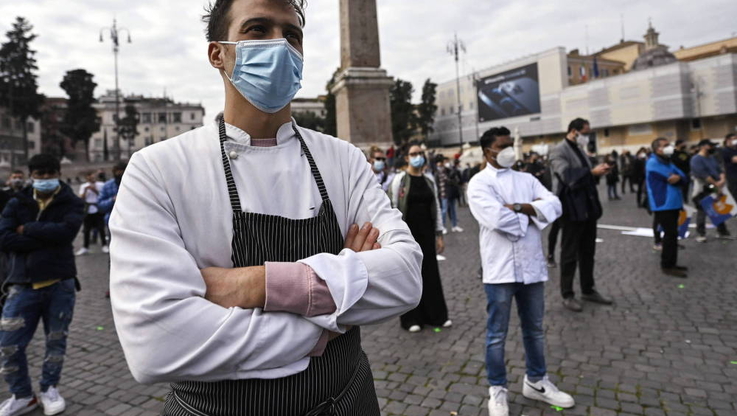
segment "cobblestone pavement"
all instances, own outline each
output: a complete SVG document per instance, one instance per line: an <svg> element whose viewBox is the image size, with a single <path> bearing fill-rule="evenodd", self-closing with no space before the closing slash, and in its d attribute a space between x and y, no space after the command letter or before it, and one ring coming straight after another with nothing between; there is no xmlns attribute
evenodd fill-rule
<svg viewBox="0 0 737 416"><path fill-rule="evenodd" d="M692 269L688 280L678 280L661 275L651 239L624 236L618 231L600 230L596 268L599 290L615 298L615 306L585 305L585 312L576 315L563 309L559 298L557 269L552 272L547 288L547 360L550 377L562 389L575 395L577 407L559 412L546 405L527 400L521 394L520 383L524 373L524 357L517 317L513 315L506 349L510 379L511 415L569 414L574 415L737 415L737 261L734 255L737 243L710 242L699 245L692 239L685 241L680 262ZM371 360L383 414L416 416L485 415L487 387L484 362L485 299L478 273L477 226L465 207L459 213L464 232L447 235L447 261L441 262L441 274L454 327L437 332L427 328L417 335L402 331L397 320L363 329L363 345ZM77 258L84 290L79 294L60 391L68 400L68 415L158 415L168 389L166 385L143 386L132 380L117 339L108 302L103 296L107 286L107 257L99 253ZM600 224L649 226L651 220L643 210L636 210L630 194L622 201L605 203L606 213ZM40 329L28 351L33 379L39 380L43 334Z"/></svg>

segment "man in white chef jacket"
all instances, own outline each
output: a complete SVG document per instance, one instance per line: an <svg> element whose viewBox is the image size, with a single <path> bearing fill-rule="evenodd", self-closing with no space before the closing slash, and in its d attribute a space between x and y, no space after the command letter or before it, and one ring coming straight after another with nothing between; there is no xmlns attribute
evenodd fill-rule
<svg viewBox="0 0 737 416"><path fill-rule="evenodd" d="M522 383L522 392L525 397L565 408L574 407L574 399L560 390L548 379L544 353L545 345L543 322L544 312L544 282L548 280L546 261L542 247L541 230L561 216L562 209L559 199L545 188L533 175L512 170L516 158L509 129L503 127L489 129L479 140L487 163L486 168L471 179L468 188L469 207L480 227L480 245L483 273L483 281L488 300L487 309L489 315L487 327L486 350L487 377L490 385L488 407L490 416L505 416L509 415L507 399L507 375L505 366L504 349L513 298L517 305L522 328L527 370Z"/></svg>
<svg viewBox="0 0 737 416"><path fill-rule="evenodd" d="M289 104L301 84L304 14L302 1L259 0L216 0L207 14L208 60L222 77L225 91L223 136L218 121L134 153L124 176L111 219L111 297L116 326L131 373L140 382L219 382L225 380L278 380L308 372L311 360L316 360L350 329L391 319L417 306L421 296L421 252L398 211L394 210L361 151L344 141L293 125ZM236 259L234 234L243 228L233 222L237 204L249 222L272 221L276 233L280 224L313 219L328 203L346 248L336 253L319 253L289 262L271 262L245 267L233 267ZM228 405L202 396L176 403L204 414L239 414ZM329 395L328 405L340 407L341 396ZM244 255L260 248L253 245L240 245ZM280 387L271 392L274 401L282 401ZM283 238L284 249L290 251L291 237ZM257 237L270 238L269 232Z"/></svg>

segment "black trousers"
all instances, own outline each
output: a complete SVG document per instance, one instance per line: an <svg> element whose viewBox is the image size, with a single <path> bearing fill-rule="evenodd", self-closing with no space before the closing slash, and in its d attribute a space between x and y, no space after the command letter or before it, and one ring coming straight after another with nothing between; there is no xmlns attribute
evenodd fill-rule
<svg viewBox="0 0 737 416"><path fill-rule="evenodd" d="M635 193L633 177L630 175L624 175L623 174L622 179L621 191L623 195L625 194L626 186L626 185L629 180L629 184L630 192Z"/></svg>
<svg viewBox="0 0 737 416"><path fill-rule="evenodd" d="M638 209L640 207L644 207L643 204L647 196L647 191L645 185L645 180L643 177L642 179L638 179L637 184L637 196L636 200Z"/></svg>
<svg viewBox="0 0 737 416"><path fill-rule="evenodd" d="M101 246L106 246L106 233L104 219L104 214L98 212L94 214L86 214L84 218L83 228L84 242L84 247L89 249L90 241L90 236L92 229L96 229L98 232L101 244Z"/></svg>
<svg viewBox="0 0 737 416"><path fill-rule="evenodd" d="M667 210L665 211L658 211L654 212L655 222L661 226L664 232L662 239L661 268L672 268L677 265L678 249L678 221L680 213L680 210Z"/></svg>
<svg viewBox="0 0 737 416"><path fill-rule="evenodd" d="M561 249L561 293L564 299L576 296L573 286L577 266L579 269L581 291L585 294L591 294L594 290L594 262L596 247L597 220L578 222L566 221L561 223L562 234Z"/></svg>
<svg viewBox="0 0 737 416"><path fill-rule="evenodd" d="M554 257L559 233L561 220L559 219L552 224L550 231L548 235L548 256L552 256Z"/></svg>

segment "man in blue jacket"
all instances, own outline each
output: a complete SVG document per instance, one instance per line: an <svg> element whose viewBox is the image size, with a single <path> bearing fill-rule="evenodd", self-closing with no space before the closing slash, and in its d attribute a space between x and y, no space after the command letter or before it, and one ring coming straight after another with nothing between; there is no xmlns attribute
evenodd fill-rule
<svg viewBox="0 0 737 416"><path fill-rule="evenodd" d="M664 236L662 242L661 267L664 273L671 276L683 278L687 277L687 267L677 266L678 248L678 222L680 213L683 207L682 184L688 180L685 174L670 161L675 149L666 138L659 138L652 142L653 153L646 164L646 181L650 207L655 216L656 222L664 229Z"/></svg>
<svg viewBox="0 0 737 416"><path fill-rule="evenodd" d="M77 274L72 243L83 221L84 203L69 186L60 181L60 162L51 155L42 154L32 157L28 165L34 184L17 193L4 209L0 221L0 247L9 257L3 288L8 295L3 308L0 324L0 350L2 357L2 373L14 396L0 404L0 415L11 416L27 413L37 407L39 398L46 415L54 415L65 411L65 402L57 390L65 354L68 330L73 314ZM40 385L40 398L35 397L28 371L28 365L25 351L32 338L40 320L43 320L46 339L46 349Z"/></svg>

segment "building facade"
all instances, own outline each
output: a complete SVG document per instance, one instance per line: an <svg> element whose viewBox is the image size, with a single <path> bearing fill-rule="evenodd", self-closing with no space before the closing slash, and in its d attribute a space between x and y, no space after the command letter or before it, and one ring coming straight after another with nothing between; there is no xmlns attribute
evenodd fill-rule
<svg viewBox="0 0 737 416"><path fill-rule="evenodd" d="M23 123L19 118L11 116L7 108L0 107L0 168L7 169L26 169L26 163L24 142ZM28 146L28 158L32 157L40 152L41 146L41 122L35 119L29 118L26 123Z"/></svg>
<svg viewBox="0 0 737 416"><path fill-rule="evenodd" d="M121 118L125 117L125 109L127 105L132 105L136 108L139 118L137 129L138 133L133 140L128 141L121 137L120 141L121 159L129 159L134 152L152 144L177 136L185 132L202 126L205 115L204 107L200 104L184 103L176 102L169 98L151 98L135 95L120 97L119 111ZM98 113L101 123L100 130L93 135L90 142L88 151L92 162L100 162L114 158L114 142L117 138L116 127L117 120L114 91L108 91L104 96L100 97L94 106Z"/></svg>
<svg viewBox="0 0 737 416"><path fill-rule="evenodd" d="M663 55L662 47L649 29L645 44L626 42L622 49L628 52L628 60L621 63L623 73L591 80L576 85L571 78L569 67L576 62L563 48L556 48L480 71L477 83L470 77L461 78L461 126L465 142L478 142L478 134L494 126L505 125L513 131L518 128L527 152L534 145L555 143L564 136L569 122L578 116L589 119L594 130L599 152L631 150L647 145L658 136L673 140L681 138L691 142L705 138L720 139L737 128L737 54L725 53L685 62ZM435 123L435 131L430 138L430 146L456 146L460 143L456 99L456 80L438 85L438 110ZM612 53L624 53L611 48L603 52L611 60ZM657 64L649 65L651 55L655 55ZM636 58L631 52L640 51Z"/></svg>

